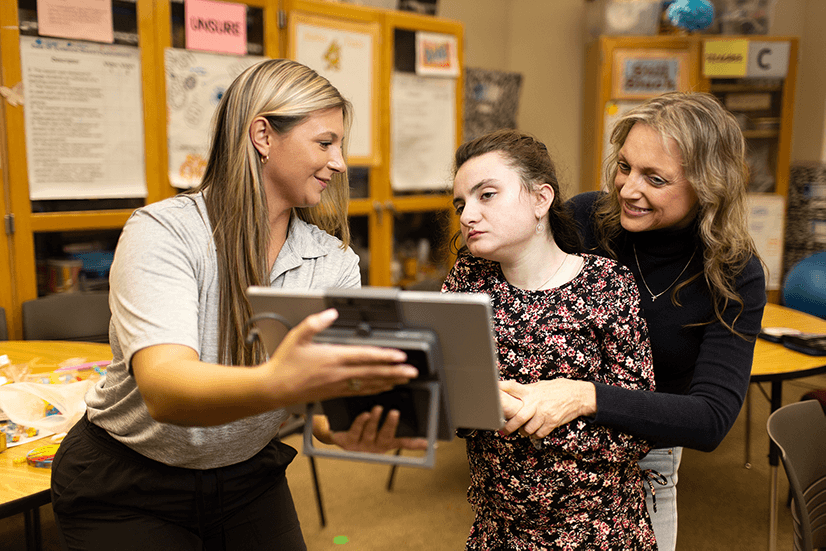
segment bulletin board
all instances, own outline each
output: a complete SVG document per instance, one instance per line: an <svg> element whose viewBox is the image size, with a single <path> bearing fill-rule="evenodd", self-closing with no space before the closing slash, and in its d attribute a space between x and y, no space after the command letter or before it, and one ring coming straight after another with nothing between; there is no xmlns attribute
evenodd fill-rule
<svg viewBox="0 0 826 551"><path fill-rule="evenodd" d="M288 57L310 67L330 81L353 106L353 120L349 135L345 136L349 165L377 166L380 162L378 127L379 121L379 80L380 54L379 49L381 30L379 22L363 22L326 17L291 11L289 23L289 39Z"/></svg>

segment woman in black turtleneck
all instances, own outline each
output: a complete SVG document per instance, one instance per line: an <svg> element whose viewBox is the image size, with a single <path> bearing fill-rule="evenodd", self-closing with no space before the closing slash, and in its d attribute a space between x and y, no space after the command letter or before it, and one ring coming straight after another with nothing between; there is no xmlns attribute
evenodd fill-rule
<svg viewBox="0 0 826 551"><path fill-rule="evenodd" d="M747 170L744 140L735 120L712 95L697 93L670 93L649 100L619 119L612 133L613 154L606 163L607 193L593 192L577 195L570 202L581 231L586 251L614 258L632 270L636 280L652 344L656 391L651 393L587 382L557 379L543 389L547 424L556 426L581 415L591 416L594 423L610 425L651 440L655 448L639 464L663 476L653 484L656 494L656 513L649 493L648 505L660 551L675 549L677 529L676 484L682 446L710 452L718 446L737 418L748 387L755 340L761 326L762 313L766 300L764 271L747 227Z"/></svg>

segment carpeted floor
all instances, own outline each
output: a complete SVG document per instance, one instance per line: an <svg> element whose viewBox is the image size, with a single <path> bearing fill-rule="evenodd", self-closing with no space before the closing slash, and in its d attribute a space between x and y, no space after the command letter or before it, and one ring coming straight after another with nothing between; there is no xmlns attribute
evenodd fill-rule
<svg viewBox="0 0 826 551"><path fill-rule="evenodd" d="M323 458L316 460L325 507L327 527L320 527L308 459L300 454L287 471L309 551L392 551L421 550L434 551L461 550L473 516L465 499L468 476L463 441L455 440L439 446L435 469L402 468L398 470L392 491L386 489L389 467ZM678 551L752 551L768 549L769 471L767 455L768 438L764 429L770 406L757 387L752 384L751 397L752 402L750 469L745 468L745 409L722 445L713 454L685 450L680 473L678 501L680 515ZM782 465L779 470L779 512L777 550L792 550L791 517L785 502L788 487ZM0 550L24 551L23 518L18 516L0 520ZM813 388L826 388L826 375L788 382L784 386L784 404L797 401L802 394ZM42 507L43 551L59 550L51 507ZM285 440L295 447L301 449L300 437L296 435Z"/></svg>

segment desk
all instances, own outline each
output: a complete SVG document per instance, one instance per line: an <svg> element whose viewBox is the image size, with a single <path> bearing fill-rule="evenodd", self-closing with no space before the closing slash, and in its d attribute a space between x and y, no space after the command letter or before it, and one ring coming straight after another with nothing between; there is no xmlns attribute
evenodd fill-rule
<svg viewBox="0 0 826 551"><path fill-rule="evenodd" d="M782 406L782 385L784 380L810 376L826 372L826 356L812 356L791 350L779 344L758 339L756 343L750 382L771 382L770 397L771 413ZM762 327L787 327L810 333L826 333L826 320L798 311L769 303L765 308L762 323ZM769 535L769 551L776 551L777 497L779 450L770 440L769 460L771 473L770 488Z"/></svg>
<svg viewBox="0 0 826 551"><path fill-rule="evenodd" d="M24 513L27 549L41 549L39 507L50 503L50 469L39 468L28 465L14 465L13 459L25 456L31 449L46 444L50 440L44 439L9 448L0 454L0 517L5 517L20 513ZM57 369L64 360L80 357L86 361L100 361L112 359L111 349L108 344L55 341L0 341L0 354L7 354L12 364L29 363L33 373L45 373Z"/></svg>

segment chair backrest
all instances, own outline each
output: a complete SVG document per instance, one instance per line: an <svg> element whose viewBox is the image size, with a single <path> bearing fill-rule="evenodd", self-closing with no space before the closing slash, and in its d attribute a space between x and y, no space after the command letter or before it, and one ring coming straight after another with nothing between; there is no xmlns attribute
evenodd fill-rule
<svg viewBox="0 0 826 551"><path fill-rule="evenodd" d="M826 251L807 256L795 264L787 273L783 285L783 304L788 307L826 319L826 275Z"/></svg>
<svg viewBox="0 0 826 551"><path fill-rule="evenodd" d="M770 416L767 423L768 434L772 440L780 449L781 457L789 482L793 499L793 516L795 532L795 549L811 550L826 546L826 413L820 403L814 399L782 406Z"/></svg>
<svg viewBox="0 0 826 551"><path fill-rule="evenodd" d="M7 321L4 307L0 307L0 340L8 340L8 336Z"/></svg>
<svg viewBox="0 0 826 551"><path fill-rule="evenodd" d="M24 302L22 306L23 338L27 340L70 340L109 343L109 323L111 317L108 300L108 291L96 291L94 292L72 292L55 294Z"/></svg>

